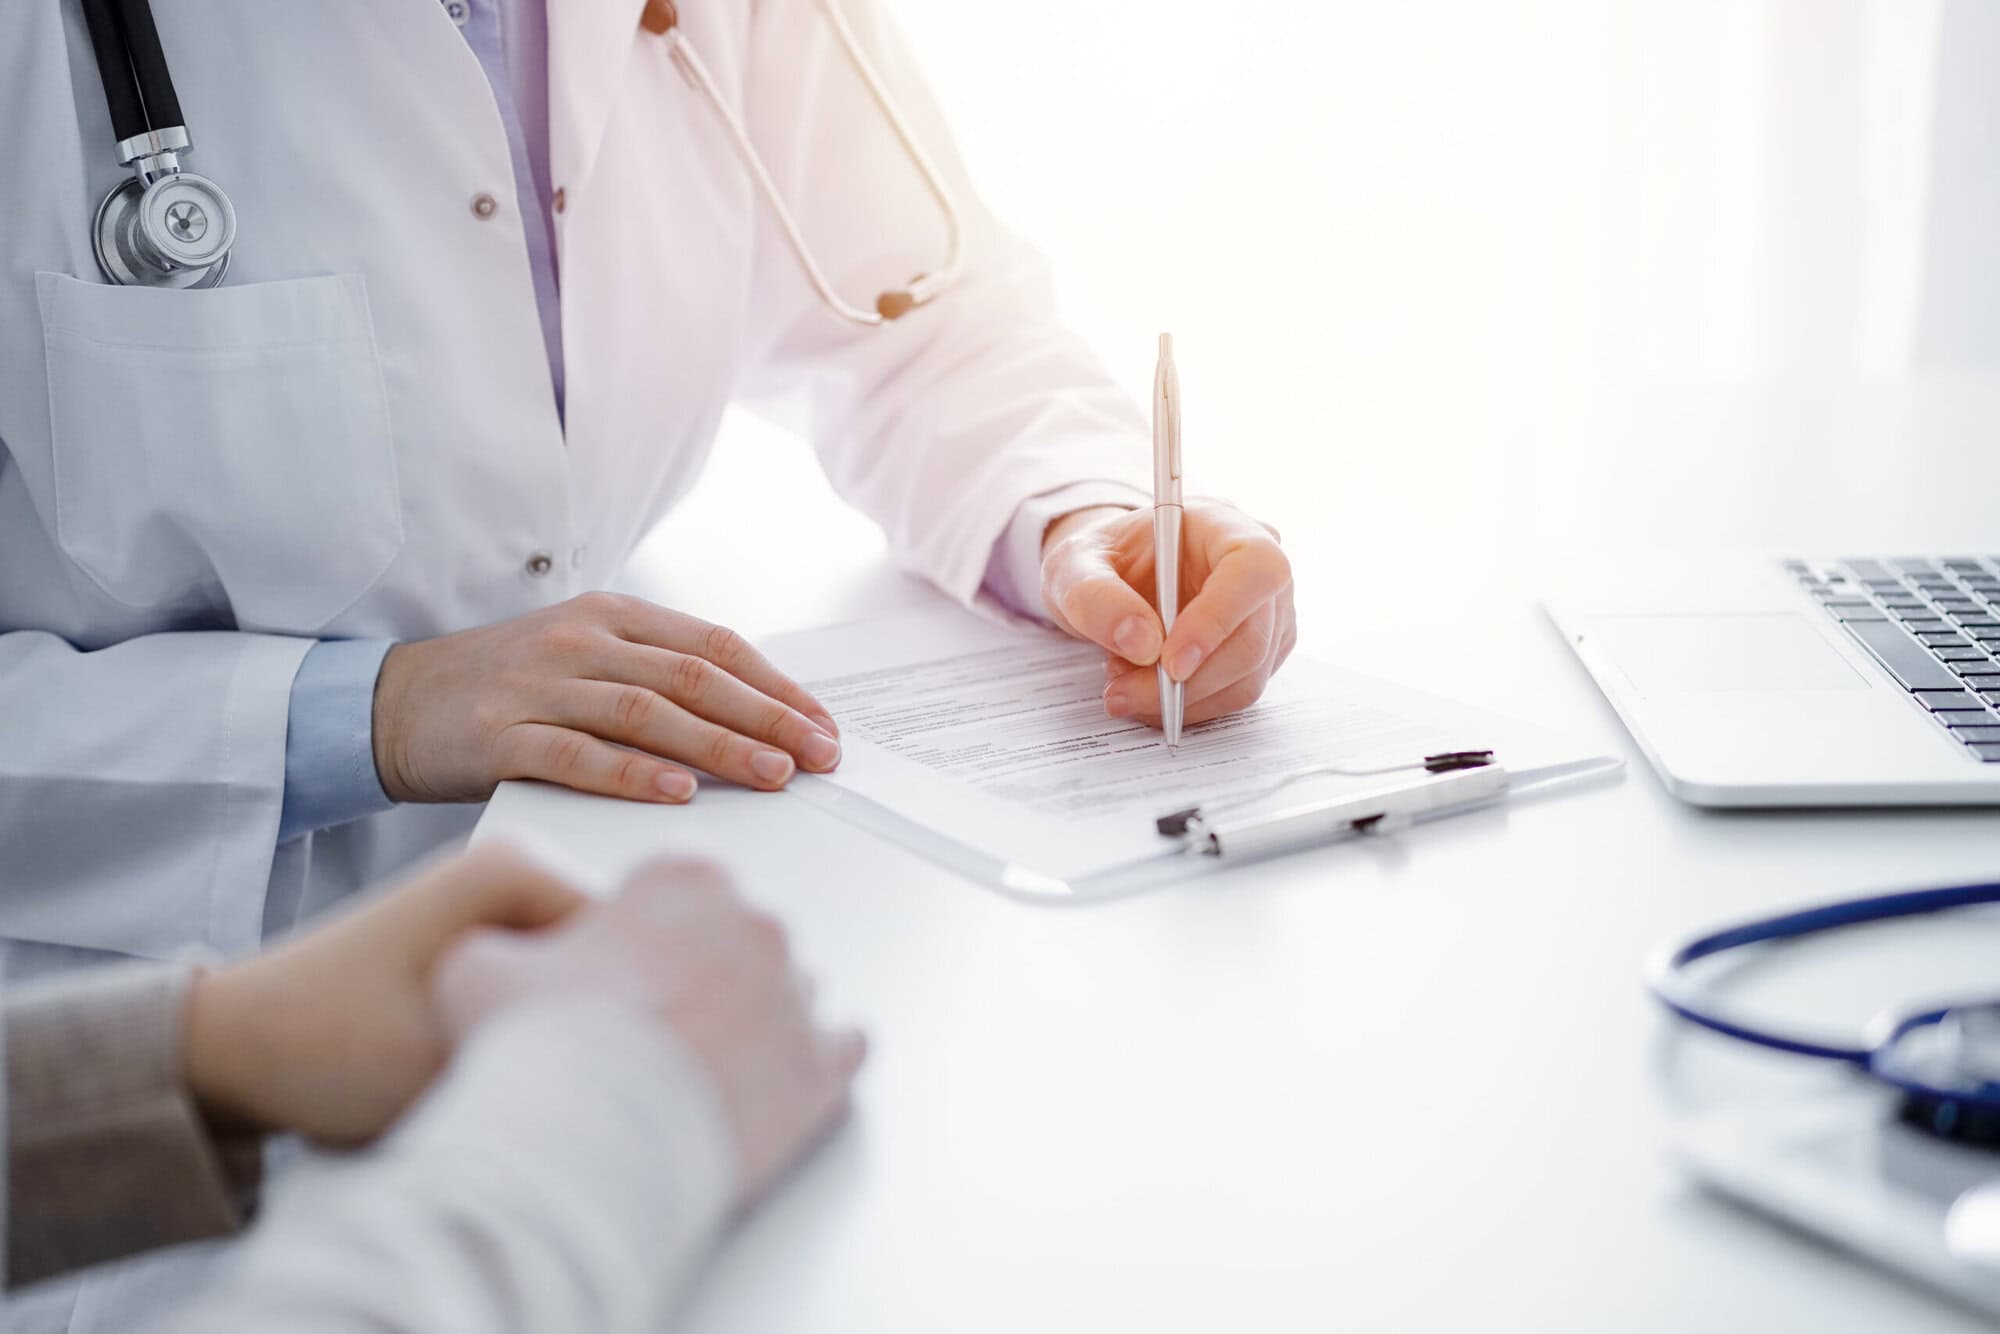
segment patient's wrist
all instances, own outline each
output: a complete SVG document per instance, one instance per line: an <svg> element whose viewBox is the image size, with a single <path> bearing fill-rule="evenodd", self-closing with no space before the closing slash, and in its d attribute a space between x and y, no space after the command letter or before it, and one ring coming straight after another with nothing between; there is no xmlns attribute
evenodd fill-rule
<svg viewBox="0 0 2000 1334"><path fill-rule="evenodd" d="M283 1128L267 1124L254 1112L259 1062L265 1058L265 1043L255 1032L248 1000L242 993L240 976L229 968L197 968L185 992L179 1062L182 1085L213 1133L220 1135L269 1132Z"/></svg>

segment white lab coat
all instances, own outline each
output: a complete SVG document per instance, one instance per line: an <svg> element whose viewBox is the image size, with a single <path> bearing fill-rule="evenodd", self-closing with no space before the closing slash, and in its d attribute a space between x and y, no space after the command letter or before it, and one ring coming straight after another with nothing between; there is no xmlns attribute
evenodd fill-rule
<svg viewBox="0 0 2000 1334"><path fill-rule="evenodd" d="M1081 479L1147 480L1138 412L1055 322L1035 258L980 209L911 64L869 0L847 0L854 26L957 189L969 228L966 280L934 304L885 331L852 331L825 314L804 283L714 118L640 21L643 0L561 0L550 5L551 137L567 380L567 433L554 407L504 131L483 71L439 4L421 0L272 5L264 0L154 0L195 149L186 164L231 192L241 225L227 286L207 293L110 287L97 277L88 236L97 200L121 178L96 69L75 3L0 4L0 474L0 936L156 956L199 945L234 953L470 827L473 807L404 808L277 847L289 689L316 637L423 637L516 616L603 584L696 477L726 403L746 398L803 426L839 492L882 524L901 560L967 600L1021 501ZM685 0L683 21L843 292L867 295L940 262L940 216L810 0ZM129 1269L85 1286L71 1329L123 1328L155 1285ZM718 553L718 559L810 558L800 552Z"/></svg>
<svg viewBox="0 0 2000 1334"><path fill-rule="evenodd" d="M96 275L88 233L98 198L120 178L97 73L74 3L0 5L0 304L0 935L158 956L198 942L233 953L469 826L473 808L406 808L276 848L288 696L294 670L316 637L422 637L513 617L607 583L636 542L691 485L732 398L785 412L808 431L838 492L882 524L900 558L961 598L974 597L993 546L1023 499L1083 479L1146 480L1138 413L1054 320L1035 257L980 210L911 63L868 0L846 6L917 129L955 183L970 226L966 281L889 330L849 330L814 300L713 116L640 21L643 0L561 0L550 5L551 137L567 380L567 434L554 407L503 128L481 67L438 3L417 0L275 5L256 0L156 0L155 9L196 148L186 163L232 193L241 226L227 285L209 293L110 287ZM684 27L735 104L839 287L859 300L942 259L941 217L810 0L686 0ZM800 552L718 554L719 559L810 558Z"/></svg>

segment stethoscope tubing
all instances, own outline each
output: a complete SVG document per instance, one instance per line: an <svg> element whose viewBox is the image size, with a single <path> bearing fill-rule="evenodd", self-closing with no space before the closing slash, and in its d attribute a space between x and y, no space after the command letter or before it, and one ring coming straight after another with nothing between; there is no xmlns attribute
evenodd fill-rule
<svg viewBox="0 0 2000 1334"><path fill-rule="evenodd" d="M183 114L148 0L82 0L82 7L103 85L116 140L122 143L154 130L184 125Z"/></svg>
<svg viewBox="0 0 2000 1334"><path fill-rule="evenodd" d="M1652 996L1678 1017L1703 1029L1769 1050L1850 1064L1874 1071L1882 1048L1914 1029L1935 1020L1944 1012L1910 1016L1888 1027L1881 1041L1866 1045L1842 1045L1752 1025L1709 1008L1684 971L1699 960L1753 945L1782 943L1846 927L1891 921L1961 908L2000 903L2000 882L1984 882L1865 897L1750 921L1694 937L1656 952L1647 960L1646 983ZM1898 1078L1888 1081L1912 1088Z"/></svg>

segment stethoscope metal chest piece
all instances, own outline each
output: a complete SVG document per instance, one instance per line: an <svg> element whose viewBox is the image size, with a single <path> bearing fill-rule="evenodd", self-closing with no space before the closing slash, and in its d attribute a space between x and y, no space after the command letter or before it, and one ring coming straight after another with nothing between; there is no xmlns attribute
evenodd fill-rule
<svg viewBox="0 0 2000 1334"><path fill-rule="evenodd" d="M2000 882L1887 894L1776 916L1705 934L1659 951L1649 966L1648 986L1658 1000L1681 1018L1710 1031L1771 1050L1844 1063L1902 1094L1901 1120L1929 1134L2000 1149L2000 999L1977 1001L1894 1016L1878 1024L1865 1041L1848 1045L1760 1026L1718 1010L1691 979L1688 969L1697 962L1747 947L1793 941L1835 929L2000 903Z"/></svg>
<svg viewBox="0 0 2000 1334"><path fill-rule="evenodd" d="M83 7L117 142L118 160L134 174L107 193L97 209L91 234L99 269L113 284L208 289L225 276L237 228L235 212L225 192L211 180L183 169L179 159L193 148L147 0L83 0Z"/></svg>

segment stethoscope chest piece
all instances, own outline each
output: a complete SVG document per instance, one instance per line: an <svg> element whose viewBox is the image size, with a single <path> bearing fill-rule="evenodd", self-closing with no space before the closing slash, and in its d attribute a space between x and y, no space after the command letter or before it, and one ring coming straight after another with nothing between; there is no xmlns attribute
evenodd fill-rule
<svg viewBox="0 0 2000 1334"><path fill-rule="evenodd" d="M181 160L193 147L148 0L81 0L104 91L119 164L131 169L131 176L106 194L95 213L91 240L97 264L107 279L115 284L190 289L214 287L224 279L238 224L229 198L212 179L183 170Z"/></svg>
<svg viewBox="0 0 2000 1334"><path fill-rule="evenodd" d="M1869 1056L1867 1073L1902 1093L1898 1119L1933 1136L1988 1148L2000 1147L2000 1004L1981 1002L1911 1015L1898 1020Z"/></svg>
<svg viewBox="0 0 2000 1334"><path fill-rule="evenodd" d="M99 268L112 283L202 290L219 284L225 276L236 231L235 211L225 193L208 178L183 171L159 177L146 185L136 178L128 179L106 194L97 211L91 237Z"/></svg>

